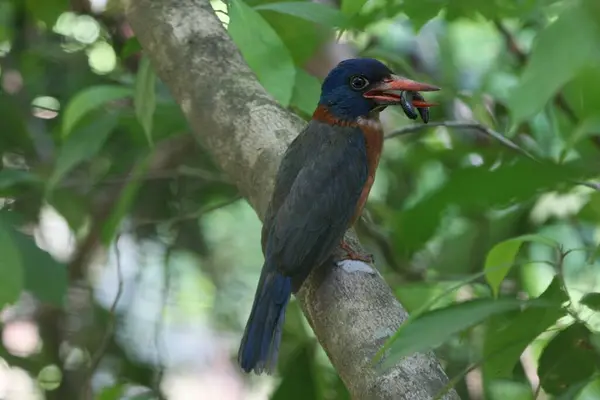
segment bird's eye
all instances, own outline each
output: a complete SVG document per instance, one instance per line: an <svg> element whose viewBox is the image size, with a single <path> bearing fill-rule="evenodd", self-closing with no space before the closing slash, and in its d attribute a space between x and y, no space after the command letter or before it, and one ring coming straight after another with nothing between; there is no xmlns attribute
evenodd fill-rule
<svg viewBox="0 0 600 400"><path fill-rule="evenodd" d="M369 83L367 79L363 76L354 76L350 78L350 84L353 90L361 90L365 88Z"/></svg>

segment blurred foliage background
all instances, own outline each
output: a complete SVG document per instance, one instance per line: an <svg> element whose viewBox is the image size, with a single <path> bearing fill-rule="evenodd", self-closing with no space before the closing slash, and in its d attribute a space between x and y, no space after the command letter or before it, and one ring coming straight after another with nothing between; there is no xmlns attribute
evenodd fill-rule
<svg viewBox="0 0 600 400"><path fill-rule="evenodd" d="M213 7L262 84L281 104L308 119L318 99L320 80L335 63L348 56L376 56L400 74L441 86L444 90L427 98L441 104L432 110L432 123L406 131L412 123L396 110L385 110L383 117L389 137L365 218L357 225L360 237L376 259L378 267L412 317L388 344L390 361L417 351L434 349L462 399L600 399L600 320L599 253L600 193L592 187L572 183L597 178L600 147L600 3L593 0L343 0L338 3L270 0L213 1ZM158 79L125 20L118 0L0 0L0 299L2 338L0 345L0 399L54 399L349 399L348 393L319 345L294 301L289 308L277 377L244 377L234 364L237 347L251 304L262 260L259 244L260 221L191 135L187 124L165 86ZM489 135L491 130L510 139L522 152L507 148Z"/></svg>

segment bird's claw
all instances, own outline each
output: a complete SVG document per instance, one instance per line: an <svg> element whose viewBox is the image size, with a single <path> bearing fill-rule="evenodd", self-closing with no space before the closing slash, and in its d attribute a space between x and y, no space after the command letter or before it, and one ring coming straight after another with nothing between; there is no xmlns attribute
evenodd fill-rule
<svg viewBox="0 0 600 400"><path fill-rule="evenodd" d="M344 255L340 259L340 261L346 260L350 260L361 261L370 264L374 263L374 258L373 254L358 253L351 248L349 244L343 240L340 244L341 249L344 251Z"/></svg>

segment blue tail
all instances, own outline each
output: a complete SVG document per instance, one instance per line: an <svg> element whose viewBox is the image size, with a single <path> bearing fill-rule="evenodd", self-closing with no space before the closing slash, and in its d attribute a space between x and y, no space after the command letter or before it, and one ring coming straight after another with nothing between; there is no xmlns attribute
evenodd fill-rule
<svg viewBox="0 0 600 400"><path fill-rule="evenodd" d="M274 370L276 365L285 316L286 307L289 301L291 293L291 278L286 277L275 271L265 272L270 270L264 265L252 308L241 343L238 354L238 361L242 369L246 372L254 371L255 373L260 374L265 371L270 375Z"/></svg>

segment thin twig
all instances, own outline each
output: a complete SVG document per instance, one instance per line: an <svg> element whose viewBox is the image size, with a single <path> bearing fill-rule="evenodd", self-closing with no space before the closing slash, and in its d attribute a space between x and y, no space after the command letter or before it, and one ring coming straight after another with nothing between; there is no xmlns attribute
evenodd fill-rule
<svg viewBox="0 0 600 400"><path fill-rule="evenodd" d="M497 140L505 146L514 150L524 156L537 163L541 163L542 162L528 152L520 147L500 133L477 122L442 121L426 124L416 124L405 127L392 132L386 135L385 139L389 139L411 133L419 132L429 128L440 127L444 127L452 129L473 129L478 131ZM600 183L586 182L574 180L570 180L568 181L574 184L584 186L592 189L596 191L600 191Z"/></svg>
<svg viewBox="0 0 600 400"><path fill-rule="evenodd" d="M537 373L536 365L535 361L535 357L532 350L531 345L528 345L521 355L520 359L523 369L532 389L535 394L534 399L539 400L546 400L547 398L546 394L542 389L539 377Z"/></svg>
<svg viewBox="0 0 600 400"><path fill-rule="evenodd" d="M84 387L84 391L91 394L91 383L92 377L107 349L114 332L116 317L116 311L118 303L122 295L124 285L121 264L121 256L119 248L120 233L115 237L115 248L116 266L118 283L117 286L117 292L109 310L109 314L105 332L99 346L91 359L86 381L87 383Z"/></svg>
<svg viewBox="0 0 600 400"><path fill-rule="evenodd" d="M167 309L167 302L170 294L171 276L169 269L169 263L171 259L173 248L169 247L165 253L163 267L163 285L161 293L162 302L158 317L155 322L154 333L154 343L156 354L156 363L157 373L154 380L154 392L159 396L159 400L163 400L164 398L160 389L160 384L164 374L164 370L163 361L168 358L164 347L161 340L164 329L164 316Z"/></svg>
<svg viewBox="0 0 600 400"><path fill-rule="evenodd" d="M231 183L231 181L225 176L213 172L191 167L183 166L172 170L160 170L149 172L139 179L143 181L167 179L172 179L183 176L200 178L205 181L227 183ZM106 177L97 182L98 185L125 184L131 182L135 177L131 174L126 174L126 175ZM65 188L85 186L90 184L89 180L75 179L71 179L63 182L60 186Z"/></svg>
<svg viewBox="0 0 600 400"><path fill-rule="evenodd" d="M133 224L133 228L137 228L145 225L158 224L160 223L170 225L175 223L198 218L205 214L209 213L218 209L225 207L234 203L242 198L241 194L237 194L237 195L218 203L201 208L195 211L167 219L139 219Z"/></svg>
<svg viewBox="0 0 600 400"><path fill-rule="evenodd" d="M181 165L177 170L177 173L180 175L200 178L203 180L217 182L228 183L232 183L230 179L226 176L221 174L198 168L194 167L190 167L185 165Z"/></svg>
<svg viewBox="0 0 600 400"><path fill-rule="evenodd" d="M499 20L495 18L494 24L504 40L510 53L514 55L517 59L520 65L522 66L526 64L528 58L526 53L522 51L513 35L503 23Z"/></svg>
<svg viewBox="0 0 600 400"><path fill-rule="evenodd" d="M126 189L127 184L117 184L111 191L110 195L100 196L102 199L97 205L93 207L92 222L87 234L78 247L73 258L68 266L69 278L71 282L85 279L88 263L94 252L101 242L103 228L106 222L110 217L119 200ZM130 171L134 171L146 162L146 158L142 157L135 161L132 167L130 167Z"/></svg>
<svg viewBox="0 0 600 400"><path fill-rule="evenodd" d="M229 18L229 16L228 12L227 12L223 10L221 10L215 9L214 11L215 13L219 13Z"/></svg>
<svg viewBox="0 0 600 400"><path fill-rule="evenodd" d="M384 137L387 139L411 133L419 132L430 128L439 127L444 127L452 129L471 129L476 130L499 141L504 145L516 151L534 161L539 161L528 152L517 145L498 132L477 122L445 121L435 122L427 124L417 124L408 126L391 132Z"/></svg>
<svg viewBox="0 0 600 400"><path fill-rule="evenodd" d="M56 108L45 106L37 104L32 104L31 108L32 107L34 109L39 109L37 110L52 112L58 114L60 110L60 107L56 107Z"/></svg>

